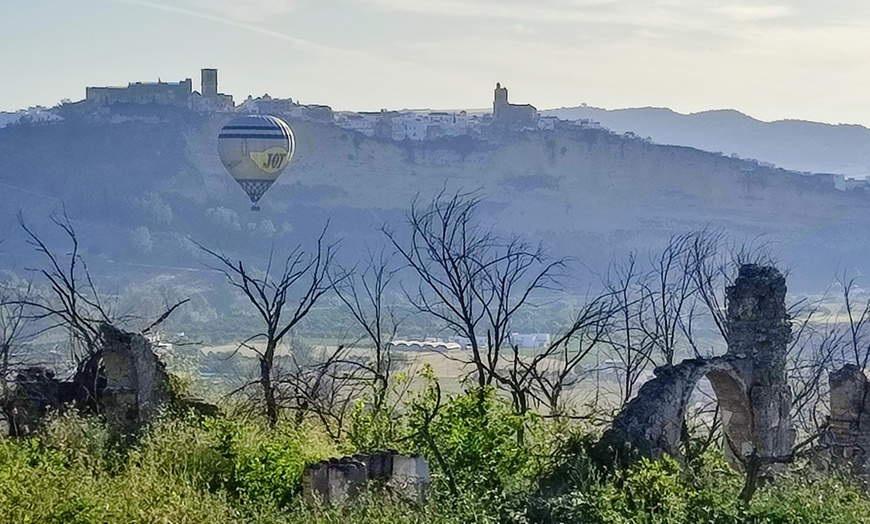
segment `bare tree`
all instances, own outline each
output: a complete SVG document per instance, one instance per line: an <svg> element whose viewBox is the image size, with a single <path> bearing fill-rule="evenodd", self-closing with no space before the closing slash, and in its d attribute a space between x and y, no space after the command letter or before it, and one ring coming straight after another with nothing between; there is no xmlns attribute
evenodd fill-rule
<svg viewBox="0 0 870 524"><path fill-rule="evenodd" d="M612 329L605 333L606 337L604 341L607 353L611 358L605 364L605 371L614 373L617 378L619 394L619 409L624 408L633 396L644 373L653 364L652 355L655 348L648 334L642 327L642 319L647 313L649 307L649 295L643 292L644 287L642 283L645 277L638 266L636 256L632 253L623 265L612 265L604 279L604 284L613 301Z"/></svg>
<svg viewBox="0 0 870 524"><path fill-rule="evenodd" d="M846 344L843 344L839 356L840 360L844 363L851 363L863 370L867 369L868 361L870 361L870 343L867 339L870 326L870 298L864 297L863 303L858 297L856 291L856 278L847 278L845 272L837 279L843 301L843 309L846 316L848 334Z"/></svg>
<svg viewBox="0 0 870 524"><path fill-rule="evenodd" d="M503 358L503 350L507 347L513 319L517 311L527 304L535 292L557 286L565 260L549 260L542 248L531 246L518 237L504 240L475 221L475 212L480 200L469 194L457 193L449 197L441 192L430 204L422 206L415 200L407 216L411 237L406 244L392 231L383 230L402 259L419 279L414 289L405 291L407 297L419 312L432 316L440 321L456 335L466 339L471 351L471 361L480 387L500 382L499 367Z"/></svg>
<svg viewBox="0 0 870 524"><path fill-rule="evenodd" d="M291 354L276 361L272 382L276 387L276 403L281 406L285 406L294 411L297 425L302 423L307 417L314 416L332 439L337 443L342 441L347 417L355 400L366 386L366 379L362 377L362 370L348 354L346 346L341 345L333 350L318 352L310 348L295 347Z"/></svg>
<svg viewBox="0 0 870 524"><path fill-rule="evenodd" d="M791 416L801 435L813 435L826 426L826 403L828 392L827 376L833 368L836 355L842 351L847 342L847 332L837 325L826 321L816 323L817 310L816 307L800 316L791 314L797 320L794 338L789 347L787 369L788 380L792 391L792 403Z"/></svg>
<svg viewBox="0 0 870 524"><path fill-rule="evenodd" d="M69 339L70 356L75 365L75 382L84 388L84 393L92 399L97 398L102 366L103 326L121 324L133 320L132 316L114 314L111 303L106 302L98 289L85 261L81 255L78 235L65 211L60 215L51 215L51 221L58 228L67 242L66 249L51 248L26 222L22 213L18 215L19 223L25 234L27 244L31 246L42 256L44 263L43 268L31 269L42 282L36 282L9 304L22 318L34 326L32 337L54 330L64 330ZM156 327L166 320L176 309L188 301L184 300L170 307L146 328L146 332Z"/></svg>
<svg viewBox="0 0 870 524"><path fill-rule="evenodd" d="M32 283L29 281L21 283L8 279L0 283L0 410L7 420L11 420L11 415L6 408L11 393L9 381L16 370L21 368L28 362L23 348L33 335L31 322L26 310L26 305L32 295Z"/></svg>
<svg viewBox="0 0 870 524"><path fill-rule="evenodd" d="M196 244L206 253L219 263L214 268L223 274L230 285L240 291L257 313L262 323L262 331L250 337L239 345L257 353L259 362L259 378L249 385L259 385L263 394L264 410L269 424L275 426L279 417L279 397L274 373L276 350L284 338L311 310L314 305L332 286L329 275L335 252L335 245L324 245L325 227L313 252L309 253L298 246L283 259L283 265L277 272L273 267L274 253L270 253L266 266L262 271L251 269L241 260L235 261L228 256ZM258 339L266 346L261 350L250 344Z"/></svg>
<svg viewBox="0 0 870 524"><path fill-rule="evenodd" d="M365 377L359 379L369 381L372 394L372 411L378 413L386 406L393 372L393 359L391 345L401 321L394 304L388 303L388 292L396 275L396 271L390 268L390 259L382 251L377 256L370 254L361 272L342 270L330 277L338 297L355 322L364 332L363 338L372 346L372 358L364 362L357 360L347 361L346 364L358 367Z"/></svg>
<svg viewBox="0 0 870 524"><path fill-rule="evenodd" d="M96 287L86 264L79 251L78 237L65 211L62 215L52 215L51 220L63 233L69 243L68 251L61 257L57 256L26 223L22 214L18 216L20 225L27 237L27 243L45 258L46 267L33 270L45 280L48 288L45 296L31 295L19 303L30 310L29 319L43 323L43 331L59 328L65 329L70 337L71 354L75 362L80 365L99 350L102 344L99 324L113 322L108 305L104 303Z"/></svg>
<svg viewBox="0 0 870 524"><path fill-rule="evenodd" d="M614 312L609 296L603 295L592 299L577 312L571 325L555 337L545 349L537 354L527 363L515 358L529 378L521 377L514 369L510 376L518 385L529 379L531 383L530 394L548 409L550 415L558 417L566 414L564 394L585 379L589 370L583 369L582 364L587 358L606 338L611 328L611 323Z"/></svg>
<svg viewBox="0 0 870 524"><path fill-rule="evenodd" d="M726 241L722 232L703 230L699 234L693 235L689 241L688 250L690 276L693 280L696 296L703 304L722 340L727 341L727 326L724 293L725 287L731 283L731 275L735 269L733 260L723 259L721 254L722 248ZM693 344L693 350L696 356L701 356L702 352ZM692 333L691 324L685 323L687 328L683 332ZM693 343L695 338L689 336L689 340Z"/></svg>
<svg viewBox="0 0 870 524"><path fill-rule="evenodd" d="M659 365L673 365L682 341L682 336L691 331L692 322L686 320L686 314L694 316L695 310L691 307L695 292L695 287L692 277L696 269L692 251L693 240L701 235L697 233L689 233L671 237L665 248L655 255L650 254L650 263L651 269L647 276L638 280L639 292L646 297L643 303L648 306L643 314L639 315L639 327L645 337L652 344L654 352L660 356Z"/></svg>

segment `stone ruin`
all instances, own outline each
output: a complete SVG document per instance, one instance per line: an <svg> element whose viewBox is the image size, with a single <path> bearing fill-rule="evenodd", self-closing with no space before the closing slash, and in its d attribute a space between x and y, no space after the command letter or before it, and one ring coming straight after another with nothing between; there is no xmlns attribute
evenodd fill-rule
<svg viewBox="0 0 870 524"><path fill-rule="evenodd" d="M104 323L101 329L103 344L98 356L101 360L105 385L101 392L101 400L109 423L115 427L133 430L148 423L155 414L158 408L170 400L171 394L168 375L164 365L152 350L150 342L142 334L126 333Z"/></svg>
<svg viewBox="0 0 870 524"><path fill-rule="evenodd" d="M824 436L823 444L828 450L833 462L847 466L856 474L865 478L870 477L870 394L870 382L864 372L855 364L849 364L829 375L830 397L830 411L827 430Z"/></svg>
<svg viewBox="0 0 870 524"><path fill-rule="evenodd" d="M743 264L733 285L726 289L727 306L726 321L728 350L723 356L686 360L676 365L656 368L654 378L641 387L636 397L628 403L598 444L599 451L614 453L622 459L644 456L655 459L665 454L681 458L680 444L686 409L695 386L704 376L708 379L717 397L722 415L726 456L735 467L750 456L766 459L790 455L795 436L790 414L791 394L786 375L786 353L791 337L791 326L785 304L786 286L784 277L775 268Z"/></svg>
<svg viewBox="0 0 870 524"><path fill-rule="evenodd" d="M102 347L80 366L76 374L69 380L58 380L50 370L39 367L32 367L19 372L14 382L13 392L4 410L11 435L24 435L33 432L48 412L71 405L83 410L104 413L109 424L123 434L132 434L151 420L160 407L174 401L177 406L197 409L205 414L216 414L217 408L201 401L189 398L173 399L165 366L153 351L150 342L141 334L122 331L108 324L101 324L100 329Z"/></svg>
<svg viewBox="0 0 870 524"><path fill-rule="evenodd" d="M320 503L335 506L345 506L357 498L360 493L374 485L383 488L408 500L420 503L425 502L430 481L429 463L420 455L406 455L393 451L380 451L367 454L360 454L327 460L306 466L303 475L303 495L307 503L312 504Z"/></svg>
<svg viewBox="0 0 870 524"><path fill-rule="evenodd" d="M791 417L792 398L786 375L786 355L791 336L791 327L785 304L786 287L784 278L775 268L743 265L733 285L726 289L727 306L726 319L728 350L723 356L686 360L676 365L655 369L655 378L643 385L634 399L629 402L597 445L600 453L614 454L621 460L642 456L656 459L666 454L681 459L680 441L685 413L696 384L704 377L708 379L716 395L722 415L726 457L733 466L742 467L747 458L776 459L790 456L796 438ZM870 379L865 371L853 364L848 364L829 374L830 413L814 455L848 468L863 479L870 479Z"/></svg>
<svg viewBox="0 0 870 524"><path fill-rule="evenodd" d="M15 436L27 435L35 430L40 422L50 410L70 402L76 402L87 397L80 384L73 381L62 381L57 379L53 371L37 366L32 366L19 371L15 377L10 393L3 406L3 417L9 434Z"/></svg>

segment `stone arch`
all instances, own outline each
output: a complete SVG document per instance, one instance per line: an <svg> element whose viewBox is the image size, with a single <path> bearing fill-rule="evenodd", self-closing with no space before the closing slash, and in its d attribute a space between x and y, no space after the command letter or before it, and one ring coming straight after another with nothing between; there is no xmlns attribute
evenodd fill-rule
<svg viewBox="0 0 870 524"><path fill-rule="evenodd" d="M680 443L683 422L693 393L700 381L706 377L710 381L721 407L730 414L724 425L729 438L736 439L741 445L751 439L752 413L749 398L735 362L742 358L728 355L709 359L690 359L673 366L662 367L655 370L655 378L644 384L636 396L615 419L611 428L600 442L618 452L623 446L635 453L652 458L658 458L665 454L681 458Z"/></svg>
<svg viewBox="0 0 870 524"><path fill-rule="evenodd" d="M735 451L744 456L752 452L753 418L750 399L744 382L735 370L728 372L714 368L706 376L715 394L722 419L723 428L726 438L724 449L726 458L733 464L737 461L733 454Z"/></svg>
<svg viewBox="0 0 870 524"><path fill-rule="evenodd" d="M791 326L785 306L785 278L774 268L750 264L741 266L734 284L726 289L727 304L726 323L728 338L728 350L724 356L702 359L690 359L673 366L666 366L656 369L654 378L641 387L636 397L628 403L599 442L599 450L606 449L623 457L644 456L658 459L663 453L680 458L680 434L687 406L698 381L707 376L723 410L723 425L727 441L726 456L735 464L735 452L745 457L751 455L766 458L788 456L795 437L790 415L791 395L785 373L785 356L791 336Z"/></svg>

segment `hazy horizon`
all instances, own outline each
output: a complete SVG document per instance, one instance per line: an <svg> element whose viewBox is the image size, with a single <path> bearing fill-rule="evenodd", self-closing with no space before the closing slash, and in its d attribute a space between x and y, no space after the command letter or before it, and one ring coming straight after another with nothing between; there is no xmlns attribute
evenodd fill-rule
<svg viewBox="0 0 870 524"><path fill-rule="evenodd" d="M605 108L666 107L684 114L717 109L734 109L761 120L797 119L833 123L870 124L870 93L864 88L870 75L870 49L864 41L870 6L843 0L822 5L800 1L753 4L730 1L546 0L532 6L517 1L465 0L400 2L396 0L317 2L306 0L161 0L84 0L75 3L48 0L37 3L15 2L5 7L0 24L4 44L0 51L0 69L13 81L0 84L0 111L12 111L36 105L52 106L63 99L82 100L86 86L115 85L138 81L178 81L190 77L198 89L200 68L218 67L221 91L241 99L262 94L331 106L337 110L367 110L411 108L488 108L494 83L499 80L511 90L511 100L543 109L587 105Z"/></svg>

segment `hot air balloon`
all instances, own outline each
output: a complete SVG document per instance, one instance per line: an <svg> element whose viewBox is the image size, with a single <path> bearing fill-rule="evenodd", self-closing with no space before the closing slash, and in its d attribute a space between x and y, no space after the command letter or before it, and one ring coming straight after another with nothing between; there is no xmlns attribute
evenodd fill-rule
<svg viewBox="0 0 870 524"><path fill-rule="evenodd" d="M235 118L223 127L218 137L218 153L223 164L236 181L251 199L253 212L259 210L258 202L269 188L282 173L292 158L295 148L295 139L292 131L286 122L274 116L258 115L248 115Z"/></svg>

